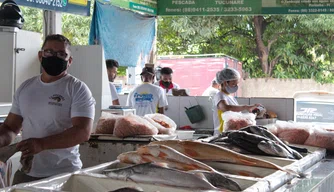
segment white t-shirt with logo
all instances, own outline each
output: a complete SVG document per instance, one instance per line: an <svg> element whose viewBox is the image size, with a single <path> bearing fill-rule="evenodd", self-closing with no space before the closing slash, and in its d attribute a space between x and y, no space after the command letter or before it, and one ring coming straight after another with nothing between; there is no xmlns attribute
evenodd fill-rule
<svg viewBox="0 0 334 192"><path fill-rule="evenodd" d="M118 100L119 99L118 96L117 91L115 85L111 82L109 82L109 83L111 94L112 101Z"/></svg>
<svg viewBox="0 0 334 192"><path fill-rule="evenodd" d="M136 114L140 116L143 116L147 114L152 114L156 113L158 108L165 107L168 105L167 98L165 93L163 89L161 87L151 84L145 83L138 86L132 90L128 96L127 102L127 106L130 106L136 109Z"/></svg>
<svg viewBox="0 0 334 192"><path fill-rule="evenodd" d="M77 117L86 117L94 119L95 111L95 100L92 96L91 92L85 83L68 74L62 78L52 83L45 83L41 81L41 75L29 79L23 83L17 90L14 96L12 107L10 112L23 117L22 130L22 139L25 140L31 138L42 138L60 133L73 126L70 118ZM79 144L73 147L61 149L46 150L34 155L31 171L27 175L37 177L47 177L67 172L72 172L81 169L82 165L79 152Z"/></svg>
<svg viewBox="0 0 334 192"><path fill-rule="evenodd" d="M169 90L162 88L166 94L167 95L174 95L172 93L172 89L181 89L179 88L181 87L177 84L173 82L172 81L173 87L174 88L170 89L167 89ZM153 84L156 85L160 87L160 81L158 81Z"/></svg>
<svg viewBox="0 0 334 192"><path fill-rule="evenodd" d="M214 135L220 134L220 129L223 129L223 127L221 127L223 124L222 116L223 112L222 111L218 109L218 104L222 101L227 101L225 102L229 105L239 105L237 101L233 95L228 95L221 91L220 91L215 95L214 100L214 110L213 114L214 122Z"/></svg>

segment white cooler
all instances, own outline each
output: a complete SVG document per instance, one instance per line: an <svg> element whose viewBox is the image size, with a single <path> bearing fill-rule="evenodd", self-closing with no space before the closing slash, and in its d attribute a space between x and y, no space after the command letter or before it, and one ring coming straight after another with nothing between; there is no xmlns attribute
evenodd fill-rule
<svg viewBox="0 0 334 192"><path fill-rule="evenodd" d="M299 92L295 93L294 98L294 121L297 122L309 123L324 124L334 124L334 92L316 91L310 91L308 92Z"/></svg>

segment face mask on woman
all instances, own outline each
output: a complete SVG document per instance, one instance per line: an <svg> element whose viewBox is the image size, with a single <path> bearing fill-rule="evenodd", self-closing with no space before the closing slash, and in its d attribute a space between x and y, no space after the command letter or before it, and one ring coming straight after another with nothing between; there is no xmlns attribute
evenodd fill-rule
<svg viewBox="0 0 334 192"><path fill-rule="evenodd" d="M226 90L229 94L233 94L233 93L237 92L238 88L238 86L236 86L232 87L227 84L225 90L226 88Z"/></svg>

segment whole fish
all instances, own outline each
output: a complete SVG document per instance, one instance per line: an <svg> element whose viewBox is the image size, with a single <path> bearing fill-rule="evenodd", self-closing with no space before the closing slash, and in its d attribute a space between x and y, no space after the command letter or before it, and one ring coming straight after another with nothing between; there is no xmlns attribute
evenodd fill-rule
<svg viewBox="0 0 334 192"><path fill-rule="evenodd" d="M146 163L148 162L144 162L144 161L140 155L135 151L129 151L131 152L126 152L119 155L118 156L117 158L120 162L128 164L137 164Z"/></svg>
<svg viewBox="0 0 334 192"><path fill-rule="evenodd" d="M289 147L272 133L266 129L265 129L261 127L253 126L249 128L251 129L251 131L256 134L261 135L270 139L276 142L277 142L283 147L290 153L296 158L294 159L300 159L304 157L301 154L294 150Z"/></svg>
<svg viewBox="0 0 334 192"><path fill-rule="evenodd" d="M270 141L263 141L258 144L258 148L264 152L270 155L275 156L287 158L294 159L294 156L290 153L283 147L281 145L274 143L276 142Z"/></svg>
<svg viewBox="0 0 334 192"><path fill-rule="evenodd" d="M232 143L219 142L215 142L214 145L216 145L220 146L224 148L226 148L235 152L243 154L252 154L252 153Z"/></svg>
<svg viewBox="0 0 334 192"><path fill-rule="evenodd" d="M125 188L121 188L111 191L108 192L142 192L144 191L140 188L136 187L135 188L129 187L123 187Z"/></svg>
<svg viewBox="0 0 334 192"><path fill-rule="evenodd" d="M217 161L238 164L252 166L268 168L280 170L296 175L298 174L291 170L287 170L275 164L268 161L263 160L238 153L222 147L216 145L191 141L167 140L165 141L161 141L151 142L151 144L157 144L166 145L188 156L198 160Z"/></svg>
<svg viewBox="0 0 334 192"><path fill-rule="evenodd" d="M240 191L242 190L239 184L226 176L218 172L197 171L195 171L192 173L198 174L202 174L204 178L205 179L214 186L218 188L225 188L234 191Z"/></svg>
<svg viewBox="0 0 334 192"><path fill-rule="evenodd" d="M150 155L139 154L135 151L130 151L132 152L127 152L119 155L117 158L120 162L130 164L154 163L156 163L160 166L167 168L172 168L184 171L197 170L206 170L213 171L213 168L212 168L207 165L203 163L200 164L204 164L204 166L200 166L197 164L188 164L181 162L171 160Z"/></svg>
<svg viewBox="0 0 334 192"><path fill-rule="evenodd" d="M181 187L197 189L208 190L218 190L213 185L194 174L181 171L173 169L164 168L150 163L144 163L146 164L141 164L128 167L105 172L107 176L114 179L123 180L130 180L135 182L139 182L152 184L159 185L166 185L176 187Z"/></svg>
<svg viewBox="0 0 334 192"><path fill-rule="evenodd" d="M258 144L253 143L248 141L249 140L239 139L235 139L233 140L233 144L234 144L254 154L261 155L265 155L267 154L258 148Z"/></svg>
<svg viewBox="0 0 334 192"><path fill-rule="evenodd" d="M294 150L300 153L309 153L308 149L307 148L303 148L291 145L289 145L287 146Z"/></svg>
<svg viewBox="0 0 334 192"><path fill-rule="evenodd" d="M232 143L232 139L231 139L226 136L227 137L223 137L218 139L213 142L209 142L212 143L223 142L228 143Z"/></svg>
<svg viewBox="0 0 334 192"><path fill-rule="evenodd" d="M214 171L214 169L207 165L203 163L189 157L181 153L170 147L163 145L147 145L141 147L137 149L138 154L145 155L149 155L153 156L157 158L163 159L168 161L172 161L176 163L180 163L186 166L187 164L186 169L193 170L198 170ZM181 169L184 170L186 170L185 169Z"/></svg>
<svg viewBox="0 0 334 192"><path fill-rule="evenodd" d="M246 132L247 131L236 131L231 133L228 135L228 139L229 138L233 140L242 139L254 144L256 144L256 145L262 141L267 141L271 140L269 139L266 137L265 137L258 135Z"/></svg>

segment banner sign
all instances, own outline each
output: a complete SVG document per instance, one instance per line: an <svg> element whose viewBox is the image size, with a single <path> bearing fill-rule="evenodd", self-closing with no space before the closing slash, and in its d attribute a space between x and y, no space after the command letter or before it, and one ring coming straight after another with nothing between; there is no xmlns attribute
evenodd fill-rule
<svg viewBox="0 0 334 192"><path fill-rule="evenodd" d="M87 16L91 15L90 14L90 9L91 1L89 0L15 0L16 3L23 6L27 6L41 9L54 11L63 12L67 12L69 13Z"/></svg>
<svg viewBox="0 0 334 192"><path fill-rule="evenodd" d="M157 0L100 0L100 2L105 3L103 4L108 3L115 6L141 12L146 13L152 15L157 15L157 10L158 4Z"/></svg>
<svg viewBox="0 0 334 192"><path fill-rule="evenodd" d="M158 15L226 15L248 15L271 14L330 14L334 13L334 0L160 0L158 4Z"/></svg>
<svg viewBox="0 0 334 192"><path fill-rule="evenodd" d="M300 101L296 101L296 122L311 122L330 123L334 123L334 103L324 102L301 101Z"/></svg>

